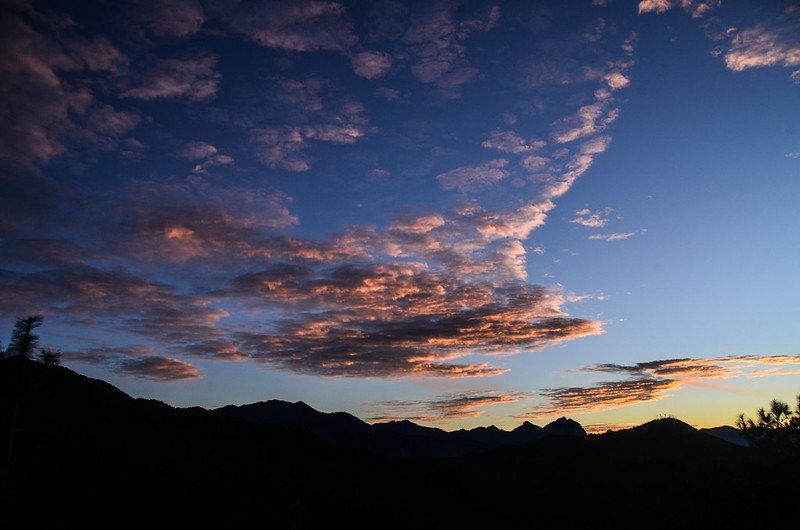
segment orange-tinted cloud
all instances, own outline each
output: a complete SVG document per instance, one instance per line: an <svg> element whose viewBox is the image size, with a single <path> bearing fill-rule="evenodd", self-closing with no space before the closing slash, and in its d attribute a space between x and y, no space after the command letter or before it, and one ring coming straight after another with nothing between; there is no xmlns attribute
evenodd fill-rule
<svg viewBox="0 0 800 530"><path fill-rule="evenodd" d="M564 298L539 286L517 283L494 286L489 283L466 283L450 275L432 273L410 267L374 266L365 267L343 266L321 276L303 268L291 267L240 277L226 295L283 306L286 318L270 332L252 332L238 336L238 349L249 352L253 357L291 370L318 374L393 377L407 375L481 376L501 373L501 369L486 365L459 365L446 362L475 353L506 354L535 350L567 340L602 333L602 323L566 316L559 310Z"/></svg>
<svg viewBox="0 0 800 530"><path fill-rule="evenodd" d="M632 365L602 364L588 366L582 370L589 373L610 373L628 375L629 380L602 382L586 387L563 387L543 390L540 395L545 398L545 403L534 409L524 417L538 417L564 413L589 412L620 407L663 398L668 391L700 379L715 378L726 378L739 376L756 377L794 373L797 368L771 368L766 370L758 368L764 366L780 367L800 364L800 356L784 355L764 356L745 355L711 358L689 358L671 359L643 362Z"/></svg>

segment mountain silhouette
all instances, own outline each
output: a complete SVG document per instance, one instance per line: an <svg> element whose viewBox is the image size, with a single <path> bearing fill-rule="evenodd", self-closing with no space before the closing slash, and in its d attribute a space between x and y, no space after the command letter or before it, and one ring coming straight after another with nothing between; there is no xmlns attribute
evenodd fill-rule
<svg viewBox="0 0 800 530"><path fill-rule="evenodd" d="M0 361L0 455L9 455L3 466L4 485L0 497L0 528L116 528L161 526L315 528L334 525L349 528L530 528L534 527L693 528L764 528L784 525L792 510L774 509L774 499L791 499L800 494L798 462L773 461L754 449L733 445L674 419L660 419L634 428L588 437L574 421L561 419L541 428L526 422L512 431L489 427L450 433L401 421L370 425L345 413L325 414L303 404L274 401L218 409L176 408L154 400L134 399L113 386L60 367L14 358Z"/></svg>
<svg viewBox="0 0 800 530"><path fill-rule="evenodd" d="M739 429L732 426L725 425L716 427L700 429L701 431L736 445L743 446L749 446L749 442L744 437Z"/></svg>
<svg viewBox="0 0 800 530"><path fill-rule="evenodd" d="M302 402L289 403L278 399L239 406L231 405L210 411L209 414L239 419L254 425L296 430L315 435L337 446L366 449L376 453L393 456L436 456L453 455L484 451L497 447L530 443L551 436L586 436L584 429L574 420L561 418L543 427L536 426L527 421L512 431L503 430L495 426L479 427L448 432L441 429L420 426L408 420L369 424L346 412L323 413Z"/></svg>

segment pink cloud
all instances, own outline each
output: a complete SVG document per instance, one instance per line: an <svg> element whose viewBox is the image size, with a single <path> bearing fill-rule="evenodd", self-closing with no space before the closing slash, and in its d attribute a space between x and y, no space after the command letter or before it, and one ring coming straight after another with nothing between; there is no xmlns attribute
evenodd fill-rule
<svg viewBox="0 0 800 530"><path fill-rule="evenodd" d="M298 0L290 2L271 0L264 0L257 2L240 3L235 10L224 17L232 29L245 35L263 46L291 51L306 52L318 50L346 51L357 43L358 39L354 32L352 23L347 19L345 7L338 3L313 0Z"/></svg>
<svg viewBox="0 0 800 530"><path fill-rule="evenodd" d="M120 96L145 100L185 98L191 101L203 101L213 98L217 91L222 77L214 68L217 60L215 56L207 55L194 59L188 60L166 59L157 64L155 68L146 73L136 87L124 91Z"/></svg>
<svg viewBox="0 0 800 530"><path fill-rule="evenodd" d="M504 159L496 159L482 164L471 166L465 166L440 174L436 177L441 187L446 190L456 189L463 193L467 192L480 190L499 182L507 177L510 173L504 168L508 165L508 161Z"/></svg>
<svg viewBox="0 0 800 530"><path fill-rule="evenodd" d="M354 55L351 61L353 68L356 74L367 79L375 79L384 75L391 67L392 63L391 56L387 53L375 51L365 51Z"/></svg>
<svg viewBox="0 0 800 530"><path fill-rule="evenodd" d="M797 27L770 30L761 26L737 32L731 42L731 46L724 56L725 65L732 71L739 72L752 68L757 68L774 66L795 67L800 65L800 41L796 36Z"/></svg>
<svg viewBox="0 0 800 530"><path fill-rule="evenodd" d="M202 160L217 154L218 150L216 147L206 142L200 141L197 141L188 143L180 152L180 156L188 160Z"/></svg>
<svg viewBox="0 0 800 530"><path fill-rule="evenodd" d="M506 131L496 130L491 133L490 137L482 143L483 147L489 149L495 149L502 152L517 154L528 153L537 151L546 146L546 142L539 140L533 140L528 142L512 131Z"/></svg>
<svg viewBox="0 0 800 530"><path fill-rule="evenodd" d="M185 37L198 33L206 20L206 15L200 3L196 0L148 0L146 1L137 1L130 11L132 18L141 22L155 35L161 37Z"/></svg>
<svg viewBox="0 0 800 530"><path fill-rule="evenodd" d="M410 46L414 61L411 68L412 74L423 83L432 83L454 95L459 87L474 81L478 74L478 70L467 63L465 49L461 42L469 37L474 31L489 31L495 26L500 15L500 8L493 5L482 19L456 20L454 15L455 5L443 3L429 7L417 15L403 37L403 41Z"/></svg>
<svg viewBox="0 0 800 530"><path fill-rule="evenodd" d="M92 88L96 72L113 76L123 72L128 66L128 59L104 37L80 37L69 34L57 37L36 31L19 15L10 9L5 15L4 30L0 36L0 73L5 89L0 108L4 121L0 134L0 158L15 165L31 169L37 164L46 164L77 144L91 145L106 150L122 149L119 138L135 127L139 120L137 113L116 110L111 105L97 104ZM74 81L67 83L63 77L67 72ZM39 16L32 9L28 16Z"/></svg>

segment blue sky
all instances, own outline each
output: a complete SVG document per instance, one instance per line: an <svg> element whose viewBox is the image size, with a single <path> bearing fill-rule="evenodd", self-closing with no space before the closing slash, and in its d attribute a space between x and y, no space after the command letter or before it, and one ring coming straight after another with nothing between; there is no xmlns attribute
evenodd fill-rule
<svg viewBox="0 0 800 530"><path fill-rule="evenodd" d="M726 423L775 397L792 402L800 384L800 283L795 279L800 248L800 6L795 2L723 2L712 0L529 2L216 2L174 1L115 3L12 2L3 15L0 235L0 322L10 331L16 316L45 314L42 341L61 349L69 367L110 381L136 396L160 398L176 405L218 406L273 398L304 401L321 410L346 410L371 421L404 418L447 428L493 424L505 427L567 415L597 429L640 422L668 413L700 426Z"/></svg>

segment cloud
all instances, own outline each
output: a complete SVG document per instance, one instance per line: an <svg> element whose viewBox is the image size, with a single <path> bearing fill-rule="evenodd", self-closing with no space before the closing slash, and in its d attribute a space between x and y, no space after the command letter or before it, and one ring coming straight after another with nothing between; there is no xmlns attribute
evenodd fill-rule
<svg viewBox="0 0 800 530"><path fill-rule="evenodd" d="M663 13L676 7L680 7L694 18L700 18L708 12L720 6L722 0L641 0L638 5L638 10L639 14L653 12L657 14Z"/></svg>
<svg viewBox="0 0 800 530"><path fill-rule="evenodd" d="M568 222L578 224L585 227L597 228L606 226L608 223L608 216L613 210L609 207L597 212L593 212L588 209L576 210L576 217Z"/></svg>
<svg viewBox="0 0 800 530"><path fill-rule="evenodd" d="M358 37L354 34L352 22L347 19L345 6L335 2L326 2L314 0L299 0L288 2L277 0L258 0L260 1L238 3L235 9L223 15L224 19L233 30L245 35L262 46L296 52L306 52L322 50L346 51L358 42Z"/></svg>
<svg viewBox="0 0 800 530"><path fill-rule="evenodd" d="M129 10L130 16L143 24L155 35L159 37L176 37L180 38L189 36L199 32L206 20L206 16L202 7L197 0L149 0L135 2Z"/></svg>
<svg viewBox="0 0 800 530"><path fill-rule="evenodd" d="M192 171L194 174L205 174L210 167L218 166L231 165L236 162L231 156L218 154L218 149L214 146L208 143L200 141L187 143L179 153L182 158L197 162Z"/></svg>
<svg viewBox="0 0 800 530"><path fill-rule="evenodd" d="M119 373L130 375L140 378L165 382L182 381L203 378L196 366L181 360L162 356L152 356L138 359L127 359L122 361L116 369Z"/></svg>
<svg viewBox="0 0 800 530"><path fill-rule="evenodd" d="M617 90L622 89L628 86L630 82L629 78L620 72L615 71L606 75L604 79L608 85L611 90Z"/></svg>
<svg viewBox="0 0 800 530"><path fill-rule="evenodd" d="M311 160L304 154L316 141L339 144L350 144L355 143L374 130L364 112L364 107L360 103L332 94L333 90L325 80L313 78L305 80L278 79L275 98L277 104L284 106L285 124L260 127L252 129L250 139L255 145L258 159L269 166L282 168L295 172L303 172L311 169Z"/></svg>
<svg viewBox="0 0 800 530"><path fill-rule="evenodd" d="M113 137L119 137L123 136L137 126L142 119L137 113L126 111L118 111L109 105L99 104L90 111L87 116L87 126L93 131Z"/></svg>
<svg viewBox="0 0 800 530"><path fill-rule="evenodd" d="M62 265L54 268L32 272L0 271L0 299L5 300L1 310L5 316L41 313L63 321L104 323L122 332L128 332L168 344L192 341L201 336L214 336L213 326L228 313L210 306L209 301L195 296L183 294L175 287L138 277L122 270L105 270L85 265Z"/></svg>
<svg viewBox="0 0 800 530"><path fill-rule="evenodd" d="M180 152L180 156L188 160L196 161L197 160L202 160L217 154L218 150L216 147L206 142L198 141L187 143Z"/></svg>
<svg viewBox="0 0 800 530"><path fill-rule="evenodd" d="M534 408L526 417L536 417L567 413L588 412L610 409L664 398L668 391L699 380L712 378L757 377L794 373L796 369L781 367L800 365L800 356L782 355L762 356L750 355L709 358L691 358L669 359L643 362L632 365L600 364L586 367L581 371L589 373L608 373L626 375L629 379L620 381L602 382L586 387L565 387L543 390L540 395L545 399L545 403ZM761 366L778 367L762 371Z"/></svg>
<svg viewBox="0 0 800 530"><path fill-rule="evenodd" d="M632 428L637 426L637 424L623 423L600 423L598 424L594 424L582 425L587 434L602 434L608 431L617 431Z"/></svg>
<svg viewBox="0 0 800 530"><path fill-rule="evenodd" d="M785 155L787 157L791 158L800 159L800 151L796 151L794 152L790 152Z"/></svg>
<svg viewBox="0 0 800 530"><path fill-rule="evenodd" d="M66 362L78 362L102 365L114 372L122 375L162 382L179 382L203 378L197 367L185 361L157 354L151 346L134 345L122 347L89 348L81 350L64 352L61 358Z"/></svg>
<svg viewBox="0 0 800 530"><path fill-rule="evenodd" d="M465 166L440 174L436 177L442 189L448 190L455 189L463 193L484 189L499 182L508 176L509 172L504 168L508 165L508 161L504 159L496 159L482 164L471 166Z"/></svg>
<svg viewBox="0 0 800 530"><path fill-rule="evenodd" d="M397 101L401 98L402 94L400 91L387 87L379 87L375 89L375 94L384 99L388 101Z"/></svg>
<svg viewBox="0 0 800 530"><path fill-rule="evenodd" d="M279 266L236 278L228 289L218 295L269 306L286 314L271 331L247 333L237 337L237 351L248 351L255 358L289 370L315 374L372 377L393 377L413 375L470 376L494 375L504 370L484 364L461 365L448 362L474 353L507 354L540 349L549 345L603 332L600 323L566 316L559 308L564 298L539 286L513 282L497 285L466 281L451 274L430 272L420 265L405 264L365 266L348 265L316 269L295 265Z"/></svg>
<svg viewBox="0 0 800 530"><path fill-rule="evenodd" d="M553 140L558 143L568 143L591 135L600 132L614 122L618 116L618 110L614 109L608 110L607 105L605 101L596 101L596 102L579 108L576 114L563 118L557 122L555 130L552 134Z"/></svg>
<svg viewBox="0 0 800 530"><path fill-rule="evenodd" d="M392 62L391 57L388 53L373 51L365 51L354 55L351 61L354 70L357 75L370 79L375 79L384 75L391 67Z"/></svg>
<svg viewBox="0 0 800 530"><path fill-rule="evenodd" d="M662 13L673 8L674 4L674 0L640 0L638 7L639 14L651 12Z"/></svg>
<svg viewBox="0 0 800 530"><path fill-rule="evenodd" d="M532 231L544 225L547 218L547 213L556 206L549 199L539 202L529 203L514 210L508 211L487 212L478 216L477 229L483 237L489 240L494 240L506 238L527 239Z"/></svg>
<svg viewBox="0 0 800 530"><path fill-rule="evenodd" d="M191 172L198 174L206 173L209 168L215 166L225 166L234 164L235 160L231 157L227 155L217 155L208 158L201 163L195 165Z"/></svg>
<svg viewBox="0 0 800 530"><path fill-rule="evenodd" d="M381 401L367 404L368 409L373 411L367 421L379 422L403 420L436 423L462 418L473 417L481 415L485 407L503 403L511 403L527 398L527 394L520 392L471 391L456 393L446 393L431 399L421 400L395 400Z"/></svg>
<svg viewBox="0 0 800 530"><path fill-rule="evenodd" d="M390 225L389 230L395 232L417 234L422 234L427 233L436 228L442 227L445 223L444 219L441 215L435 214L412 217L402 217L396 220Z"/></svg>
<svg viewBox="0 0 800 530"><path fill-rule="evenodd" d="M212 184L195 175L183 182L167 185L139 182L129 191L127 201L110 206L124 215L125 222L109 245L119 253L139 261L163 260L173 263L184 263L191 260L206 260L207 265L228 263L254 256L267 256L280 251L280 243L270 244L267 240L275 237L275 231L298 223L298 218L290 212L287 205L292 199L281 193ZM218 159L220 155L215 155L210 161Z"/></svg>
<svg viewBox="0 0 800 530"><path fill-rule="evenodd" d="M636 232L619 232L621 233L598 234L593 234L587 237L589 238L587 239L594 240L615 241L628 239L636 235Z"/></svg>
<svg viewBox="0 0 800 530"><path fill-rule="evenodd" d="M591 387L565 387L543 390L540 395L546 399L546 405L536 409L529 417L535 417L559 414L570 414L615 408L653 400L661 398L666 391L681 386L679 381L668 379L639 378L625 381L611 382L603 382Z"/></svg>
<svg viewBox="0 0 800 530"><path fill-rule="evenodd" d="M483 147L489 149L495 149L502 152L517 154L534 152L539 150L546 146L546 142L539 140L535 140L527 142L513 131L508 131L496 130L491 133L490 137L482 143Z"/></svg>
<svg viewBox="0 0 800 530"><path fill-rule="evenodd" d="M37 164L45 164L79 144L110 150L120 149L119 138L136 126L140 119L134 112L120 111L96 101L93 89L100 74L112 77L121 73L129 66L127 57L103 37L97 36L90 38L76 34L68 28L56 31L47 24L63 24L63 21L46 22L41 33L26 22L42 16L29 7L24 17L7 8L3 15L3 30L0 34L0 77L3 83L0 113L3 117L0 127L0 159L13 165L30 170Z"/></svg>
<svg viewBox="0 0 800 530"><path fill-rule="evenodd" d="M732 39L730 49L724 54L724 60L727 68L735 72L739 72L752 68L758 68L776 66L782 66L787 68L800 66L800 39L797 35L800 30L800 25L788 25L784 27L769 29L763 26L759 26L741 31L735 34Z"/></svg>
<svg viewBox="0 0 800 530"><path fill-rule="evenodd" d="M550 161L548 158L534 155L525 157L521 161L521 163L524 168L529 171L539 171L545 169L548 165Z"/></svg>
<svg viewBox="0 0 800 530"><path fill-rule="evenodd" d="M216 95L222 75L214 70L217 60L215 56L208 55L188 60L168 59L161 60L154 68L144 74L137 86L122 92L121 97L133 98L147 100L184 98L197 102L211 99Z"/></svg>
<svg viewBox="0 0 800 530"><path fill-rule="evenodd" d="M458 21L454 17L455 4L442 2L430 5L415 15L402 40L409 46L414 62L411 67L412 74L421 82L435 84L451 95L456 95L458 88L475 80L479 74L478 69L471 66L466 59L466 51L461 42L467 39L471 33L489 31L495 26L500 15L500 7L492 6L481 19L470 19Z"/></svg>

